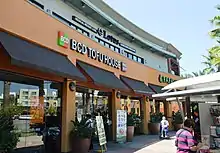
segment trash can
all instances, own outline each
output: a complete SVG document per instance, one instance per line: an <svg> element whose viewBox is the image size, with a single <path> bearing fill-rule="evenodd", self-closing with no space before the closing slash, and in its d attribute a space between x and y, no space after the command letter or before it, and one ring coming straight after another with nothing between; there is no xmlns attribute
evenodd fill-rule
<svg viewBox="0 0 220 153"><path fill-rule="evenodd" d="M45 128L44 132L43 133L43 139L45 151L47 153L55 153L60 152L60 145L61 147L60 140L60 135L61 137L60 132L61 134L60 129L61 128L55 127L48 127L50 128Z"/></svg>

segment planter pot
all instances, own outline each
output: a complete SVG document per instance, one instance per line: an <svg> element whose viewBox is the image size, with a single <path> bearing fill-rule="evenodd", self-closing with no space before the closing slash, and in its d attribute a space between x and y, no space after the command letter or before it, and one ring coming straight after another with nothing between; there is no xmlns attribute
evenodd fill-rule
<svg viewBox="0 0 220 153"><path fill-rule="evenodd" d="M88 153L90 147L91 139L89 138L73 138L71 143L72 147L72 153Z"/></svg>
<svg viewBox="0 0 220 153"><path fill-rule="evenodd" d="M177 131L182 128L183 124L174 124L174 130Z"/></svg>
<svg viewBox="0 0 220 153"><path fill-rule="evenodd" d="M128 126L127 129L127 141L131 142L133 140L134 132L134 126Z"/></svg>
<svg viewBox="0 0 220 153"><path fill-rule="evenodd" d="M136 126L134 129L134 135L140 135L141 133L141 127L140 126Z"/></svg>
<svg viewBox="0 0 220 153"><path fill-rule="evenodd" d="M153 135L156 135L160 133L160 123L148 123L148 125L149 133Z"/></svg>

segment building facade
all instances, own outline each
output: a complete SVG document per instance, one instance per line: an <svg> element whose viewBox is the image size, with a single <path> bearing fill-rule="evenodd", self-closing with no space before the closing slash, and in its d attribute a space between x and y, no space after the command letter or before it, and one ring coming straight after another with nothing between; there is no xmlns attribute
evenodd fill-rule
<svg viewBox="0 0 220 153"><path fill-rule="evenodd" d="M79 92L92 94L97 90L99 95L104 95L107 99L109 115L112 121L112 140L116 140L117 129L117 116L116 111L121 109L125 99L131 99L130 105L140 105L140 107L134 106L133 111L140 114L142 119L143 133L148 134L148 124L150 117L150 102L164 102L164 113L171 118L172 104L165 103L165 99L152 99L151 94L162 92L162 87L174 81L179 79L179 61L181 57L181 53L172 45L144 31L126 19L111 8L101 0L94 1L90 0L65 0L61 1L35 0L23 0L19 1L7 0L4 4L0 6L0 61L0 80L34 85L39 88L39 103L44 104L45 100L43 86L45 80L52 82L49 87L57 90L56 97L61 99L60 106L61 112L61 152L70 152L69 139L69 133L72 127L70 124L71 120L75 120L77 111L76 101L80 101L75 92Z"/></svg>

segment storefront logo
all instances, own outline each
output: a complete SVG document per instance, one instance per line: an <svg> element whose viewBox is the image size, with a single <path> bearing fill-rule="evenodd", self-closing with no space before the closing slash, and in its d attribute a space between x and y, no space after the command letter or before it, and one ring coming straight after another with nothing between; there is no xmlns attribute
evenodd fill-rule
<svg viewBox="0 0 220 153"><path fill-rule="evenodd" d="M75 51L81 54L86 55L90 58L96 60L98 60L100 62L110 66L114 68L119 69L124 72L128 71L127 70L127 68L126 64L120 61L102 53L92 48L88 47L84 44L76 41L77 40L71 39L69 39L67 35L62 32L58 32L58 45L63 47L67 49L70 44L70 49Z"/></svg>
<svg viewBox="0 0 220 153"><path fill-rule="evenodd" d="M170 78L165 76L159 75L158 79L160 83L165 83L169 84L175 81L174 79Z"/></svg>
<svg viewBox="0 0 220 153"><path fill-rule="evenodd" d="M98 28L97 30L97 34L107 40L117 45L119 45L119 40L115 38L111 35L108 35L106 31L104 29Z"/></svg>
<svg viewBox="0 0 220 153"><path fill-rule="evenodd" d="M64 48L68 48L69 42L69 40L68 35L60 31L58 33L58 45L64 47Z"/></svg>

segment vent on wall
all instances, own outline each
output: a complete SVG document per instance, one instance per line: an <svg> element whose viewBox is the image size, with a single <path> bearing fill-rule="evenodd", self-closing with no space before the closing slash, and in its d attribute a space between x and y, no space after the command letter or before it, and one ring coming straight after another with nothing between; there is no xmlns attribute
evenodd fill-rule
<svg viewBox="0 0 220 153"><path fill-rule="evenodd" d="M35 0L29 0L30 3L43 10L44 10L44 5L40 3Z"/></svg>

